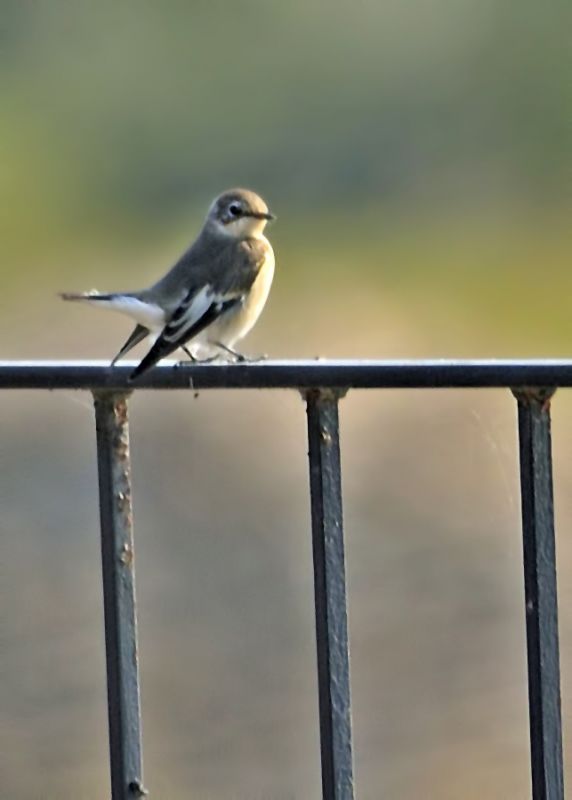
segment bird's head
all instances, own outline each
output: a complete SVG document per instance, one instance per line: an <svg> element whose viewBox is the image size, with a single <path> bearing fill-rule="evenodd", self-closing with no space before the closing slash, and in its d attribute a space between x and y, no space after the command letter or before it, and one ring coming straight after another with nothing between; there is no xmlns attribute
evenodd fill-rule
<svg viewBox="0 0 572 800"><path fill-rule="evenodd" d="M207 224L215 226L218 231L236 238L256 237L261 235L268 221L275 219L274 215L270 212L264 200L255 193L245 189L236 189L223 192L212 204L207 217Z"/></svg>

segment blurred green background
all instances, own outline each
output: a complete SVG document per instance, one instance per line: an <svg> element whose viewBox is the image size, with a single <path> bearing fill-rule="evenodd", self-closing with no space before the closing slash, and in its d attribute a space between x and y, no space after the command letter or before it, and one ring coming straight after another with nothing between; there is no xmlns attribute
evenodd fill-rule
<svg viewBox="0 0 572 800"><path fill-rule="evenodd" d="M131 330L122 317L60 303L57 290L140 288L161 275L196 234L210 200L225 188L243 184L261 193L279 218L269 232L277 257L277 274L268 307L245 349L281 357L569 356L571 331L570 205L572 90L569 36L572 11L568 2L461 0L321 2L83 2L1 0L0 9L0 236L3 270L0 358L111 358ZM352 393L341 403L357 787L362 799L524 798L530 796L519 511L514 404L508 392L419 392ZM292 393L139 394L131 405L146 780L155 798L310 800L320 795L311 562L303 403ZM3 703L0 747L2 796L16 800L108 797L104 670L93 415L89 395L71 393L2 395L1 631ZM560 391L553 404L565 745L572 735L572 542L572 407L569 393Z"/></svg>

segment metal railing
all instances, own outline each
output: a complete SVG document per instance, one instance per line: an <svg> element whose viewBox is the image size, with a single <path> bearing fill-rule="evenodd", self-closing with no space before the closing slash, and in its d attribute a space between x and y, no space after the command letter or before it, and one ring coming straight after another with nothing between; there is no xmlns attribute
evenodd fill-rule
<svg viewBox="0 0 572 800"><path fill-rule="evenodd" d="M0 389L84 389L94 394L97 438L112 800L126 800L147 795L143 782L141 729L128 424L128 394L138 389L295 389L306 398L307 414L316 626L322 788L324 800L352 800L354 794L347 613L338 414L338 401L349 389L430 388L508 388L515 394L518 416L531 756L533 800L561 800L564 796L551 445L550 400L557 387L572 387L572 361L319 361L269 362L251 364L163 365L155 368L132 385L127 381L133 365L110 366L95 362L0 362Z"/></svg>

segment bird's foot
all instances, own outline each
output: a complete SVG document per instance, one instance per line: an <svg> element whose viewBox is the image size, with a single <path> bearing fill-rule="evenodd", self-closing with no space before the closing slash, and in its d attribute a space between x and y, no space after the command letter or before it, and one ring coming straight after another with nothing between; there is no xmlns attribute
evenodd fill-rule
<svg viewBox="0 0 572 800"><path fill-rule="evenodd" d="M191 358L190 363L199 365L202 364L208 364L213 362L220 358L219 354L206 358L200 359L194 356ZM189 366L189 361L185 360L182 360L176 363L176 367Z"/></svg>
<svg viewBox="0 0 572 800"><path fill-rule="evenodd" d="M215 342L214 344L234 359L235 363L255 363L264 360L268 357L266 354L255 356L247 356L220 342Z"/></svg>
<svg viewBox="0 0 572 800"><path fill-rule="evenodd" d="M210 357L204 358L199 358L192 353L186 346L182 346L181 348L188 357L191 363L196 364L205 364L210 363L214 361L220 357L218 353ZM181 360L182 361L177 362L177 367L186 365L190 362Z"/></svg>
<svg viewBox="0 0 572 800"><path fill-rule="evenodd" d="M258 354L260 355L249 356L241 355L241 358L236 360L239 362L242 363L258 363L264 361L268 359L268 354Z"/></svg>

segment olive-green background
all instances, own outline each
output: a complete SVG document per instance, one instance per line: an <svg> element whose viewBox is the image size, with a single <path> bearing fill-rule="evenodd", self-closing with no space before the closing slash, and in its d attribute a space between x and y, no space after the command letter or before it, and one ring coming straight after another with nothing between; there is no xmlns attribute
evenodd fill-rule
<svg viewBox="0 0 572 800"><path fill-rule="evenodd" d="M212 197L225 188L242 184L261 192L279 218L269 231L278 258L274 288L263 317L243 349L276 357L569 357L572 289L570 214L572 95L569 4L481 0L196 2L1 0L0 5L0 358L111 358L130 331L129 322L110 313L60 303L58 290L140 288L162 274L196 234ZM341 405L356 774L359 797L374 800L500 800L530 797L524 626L514 400L508 391L351 392ZM312 800L320 795L312 583L304 409L297 393L138 393L130 401L146 782L160 800ZM0 396L0 554L1 796L12 800L99 800L109 795L93 413L87 393L19 393ZM562 389L553 404L565 753L572 733L572 397Z"/></svg>

